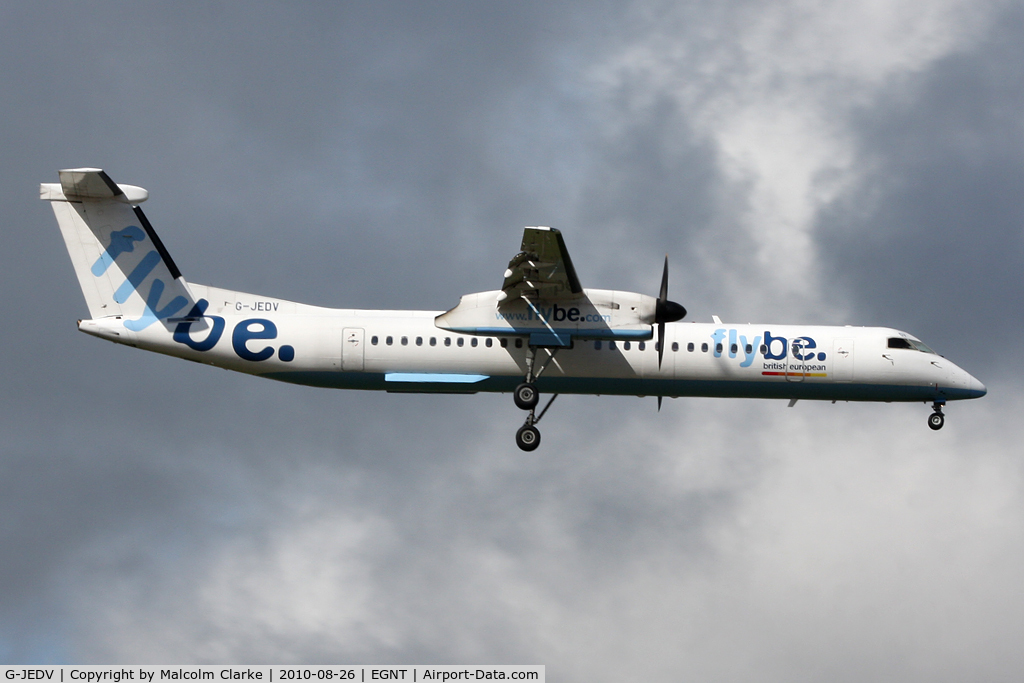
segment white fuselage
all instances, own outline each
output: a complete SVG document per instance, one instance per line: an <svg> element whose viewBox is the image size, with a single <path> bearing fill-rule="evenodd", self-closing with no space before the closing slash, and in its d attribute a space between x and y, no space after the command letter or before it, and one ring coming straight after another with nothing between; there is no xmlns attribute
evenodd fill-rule
<svg viewBox="0 0 1024 683"><path fill-rule="evenodd" d="M81 322L81 331L132 346L273 379L312 386L412 392L510 392L526 375L528 347L523 336L466 334L439 328L435 322L441 311L379 311L323 308L198 285L188 284L197 300L208 302L199 316L155 324L133 333L116 317ZM892 338L915 339L905 333L889 328L814 326L810 325L669 323L666 327L666 347L660 367L654 340L574 339L572 347L558 349L537 380L539 390L550 393L744 397L887 401L941 401L979 397L986 391L980 382L942 356L913 348L890 348ZM538 349L537 365L544 363L552 351Z"/></svg>

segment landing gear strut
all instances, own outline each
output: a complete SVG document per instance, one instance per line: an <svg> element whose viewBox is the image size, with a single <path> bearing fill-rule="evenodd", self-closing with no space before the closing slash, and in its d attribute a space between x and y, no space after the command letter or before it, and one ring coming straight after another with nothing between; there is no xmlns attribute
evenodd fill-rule
<svg viewBox="0 0 1024 683"><path fill-rule="evenodd" d="M530 346L527 351L526 359L527 371L524 382L519 384L514 391L514 402L518 408L529 411L526 421L516 434L516 444L522 451L531 451L536 449L540 442L540 433L536 426L558 395L553 395L539 415L535 417L535 410L540 398L534 382L540 375L554 357L558 349L547 349L548 356L535 371L534 366L536 347Z"/></svg>
<svg viewBox="0 0 1024 683"><path fill-rule="evenodd" d="M940 430L944 425L944 415L942 411L942 407L945 401L937 400L933 404L933 413L928 418L928 426L933 430Z"/></svg>

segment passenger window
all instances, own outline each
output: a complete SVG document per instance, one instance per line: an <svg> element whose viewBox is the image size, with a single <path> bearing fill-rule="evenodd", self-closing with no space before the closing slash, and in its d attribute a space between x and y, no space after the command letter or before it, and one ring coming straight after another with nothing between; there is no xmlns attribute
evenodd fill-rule
<svg viewBox="0 0 1024 683"><path fill-rule="evenodd" d="M501 338L500 341L500 346L503 348L507 348L508 342L507 338Z"/></svg>
<svg viewBox="0 0 1024 683"><path fill-rule="evenodd" d="M492 347L493 343L493 339L491 338L486 338L485 344L488 348Z"/></svg>
<svg viewBox="0 0 1024 683"><path fill-rule="evenodd" d="M759 349L761 354L763 355L767 353L767 345L763 344L761 344Z"/></svg>
<svg viewBox="0 0 1024 683"><path fill-rule="evenodd" d="M596 340L594 343L594 349L597 350L601 350L602 346L602 342L600 340Z"/></svg>
<svg viewBox="0 0 1024 683"><path fill-rule="evenodd" d="M715 348L717 353L721 353L723 349L723 345L721 343L717 343Z"/></svg>
<svg viewBox="0 0 1024 683"><path fill-rule="evenodd" d="M385 341L386 345L388 345L389 346L393 344L393 337L389 336L387 336Z"/></svg>
<svg viewBox="0 0 1024 683"><path fill-rule="evenodd" d="M645 342L641 341L640 343L639 341L638 347L640 351L644 351L646 347Z"/></svg>
<svg viewBox="0 0 1024 683"><path fill-rule="evenodd" d="M693 342L691 342L687 344L687 351L689 352L693 352L695 348L695 346Z"/></svg>
<svg viewBox="0 0 1024 683"><path fill-rule="evenodd" d="M701 350L706 353L708 350L708 344L706 343L702 343Z"/></svg>
<svg viewBox="0 0 1024 683"><path fill-rule="evenodd" d="M616 348L616 344L614 340L610 340L609 343L609 349L611 350L615 350Z"/></svg>
<svg viewBox="0 0 1024 683"><path fill-rule="evenodd" d="M747 354L751 354L752 352L752 345L748 343L745 347L745 353Z"/></svg>
<svg viewBox="0 0 1024 683"><path fill-rule="evenodd" d="M417 337L416 340L416 345L418 346L422 346L423 342L423 338L421 337Z"/></svg>
<svg viewBox="0 0 1024 683"><path fill-rule="evenodd" d="M731 353L735 355L738 352L738 348L737 344L732 344L730 348L731 348Z"/></svg>
<svg viewBox="0 0 1024 683"><path fill-rule="evenodd" d="M436 346L436 339L435 337L431 337L429 341L430 346Z"/></svg>
<svg viewBox="0 0 1024 683"><path fill-rule="evenodd" d="M478 345L478 340L475 336L471 341L471 346L473 347L477 347Z"/></svg>
<svg viewBox="0 0 1024 683"><path fill-rule="evenodd" d="M679 346L678 342L673 342L671 347L673 352L678 352L679 348Z"/></svg>
<svg viewBox="0 0 1024 683"><path fill-rule="evenodd" d="M516 338L515 341L515 347L518 348L522 348L523 344L523 342L522 338Z"/></svg>
<svg viewBox="0 0 1024 683"><path fill-rule="evenodd" d="M913 347L907 339L898 337L896 338L888 338L888 348L893 349L912 349Z"/></svg>
<svg viewBox="0 0 1024 683"><path fill-rule="evenodd" d="M448 347L451 345L451 339L448 337L447 336L444 340L444 344L447 348Z"/></svg>
<svg viewBox="0 0 1024 683"><path fill-rule="evenodd" d="M464 345L464 338L461 337L457 339L457 346L459 347L463 347Z"/></svg>
<svg viewBox="0 0 1024 683"><path fill-rule="evenodd" d="M408 338L405 336L404 335L401 339L401 345L405 346L406 345L408 344Z"/></svg>
<svg viewBox="0 0 1024 683"><path fill-rule="evenodd" d="M629 341L625 341L623 345L623 349L626 350L630 350L631 346L631 344Z"/></svg>
<svg viewBox="0 0 1024 683"><path fill-rule="evenodd" d="M371 344L376 346L377 344L378 346L378 337L376 336L372 336L371 339Z"/></svg>

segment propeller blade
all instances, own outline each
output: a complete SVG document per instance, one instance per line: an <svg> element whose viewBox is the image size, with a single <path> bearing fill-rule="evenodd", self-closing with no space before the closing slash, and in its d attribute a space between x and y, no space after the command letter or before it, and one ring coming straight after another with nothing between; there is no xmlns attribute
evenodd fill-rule
<svg viewBox="0 0 1024 683"><path fill-rule="evenodd" d="M657 346L658 350L658 366L660 371L665 348L665 323L670 322L675 322L686 316L686 310L680 304L667 300L668 292L668 256L666 253L659 295L656 303L655 320L658 326Z"/></svg>
<svg viewBox="0 0 1024 683"><path fill-rule="evenodd" d="M663 397L660 395L657 396L658 411L659 413L662 405L662 401Z"/></svg>
<svg viewBox="0 0 1024 683"><path fill-rule="evenodd" d="M685 317L686 313L685 308L675 302L668 300L668 256L666 255L660 289L658 298L656 302L655 321L660 324L677 321Z"/></svg>
<svg viewBox="0 0 1024 683"><path fill-rule="evenodd" d="M668 283L668 256L666 253L664 264L663 275L659 295L659 301L663 306L665 301L667 301Z"/></svg>
<svg viewBox="0 0 1024 683"><path fill-rule="evenodd" d="M664 352L664 340L665 324L661 319L666 300L667 302L668 282L668 255L666 253L664 263L663 272L656 309L656 319L658 323L658 366L660 371L662 364ZM660 399L659 401L659 412L660 410Z"/></svg>
<svg viewBox="0 0 1024 683"><path fill-rule="evenodd" d="M658 322L658 338L657 342L658 354L658 366L660 370L664 353L665 343L664 345L665 322Z"/></svg>

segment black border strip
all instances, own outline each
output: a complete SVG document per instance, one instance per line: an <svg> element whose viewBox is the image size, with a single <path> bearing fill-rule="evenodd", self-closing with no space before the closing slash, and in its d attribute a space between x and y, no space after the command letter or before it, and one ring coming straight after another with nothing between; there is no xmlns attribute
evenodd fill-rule
<svg viewBox="0 0 1024 683"><path fill-rule="evenodd" d="M99 170L98 175L111 191L113 197L123 196L124 194L120 187L115 183L112 180L103 170Z"/></svg>
<svg viewBox="0 0 1024 683"><path fill-rule="evenodd" d="M181 278L181 273L145 215L139 206L133 206L133 209L143 228L154 244L161 257L170 270L171 276L175 279Z"/></svg>
<svg viewBox="0 0 1024 683"><path fill-rule="evenodd" d="M571 260L563 238L561 232L556 229L552 229L556 236L558 246L561 252L570 287L571 292L575 294L581 293L583 289L579 281L575 270Z"/></svg>

